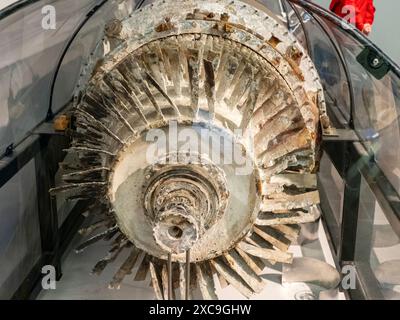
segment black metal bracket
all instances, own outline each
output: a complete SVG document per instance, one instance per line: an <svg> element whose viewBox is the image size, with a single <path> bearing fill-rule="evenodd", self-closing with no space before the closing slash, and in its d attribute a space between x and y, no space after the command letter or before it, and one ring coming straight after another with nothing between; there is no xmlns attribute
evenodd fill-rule
<svg viewBox="0 0 400 320"><path fill-rule="evenodd" d="M39 141L41 136L35 135L29 136L18 145L14 147L12 152L7 155L4 155L0 160L0 188L4 185L21 169L40 151L40 145Z"/></svg>
<svg viewBox="0 0 400 320"><path fill-rule="evenodd" d="M65 132L63 131L57 131L54 129L53 122L44 122L32 131L33 134L41 135L45 136L50 135L55 135L60 136L65 135Z"/></svg>
<svg viewBox="0 0 400 320"><path fill-rule="evenodd" d="M323 141L326 142L358 142L361 140L360 139L353 129L334 129L335 133L334 135L323 135Z"/></svg>
<svg viewBox="0 0 400 320"><path fill-rule="evenodd" d="M357 57L357 61L370 73L378 80L382 79L390 70L390 64L386 61L385 57L381 55L371 46L366 46L362 51Z"/></svg>

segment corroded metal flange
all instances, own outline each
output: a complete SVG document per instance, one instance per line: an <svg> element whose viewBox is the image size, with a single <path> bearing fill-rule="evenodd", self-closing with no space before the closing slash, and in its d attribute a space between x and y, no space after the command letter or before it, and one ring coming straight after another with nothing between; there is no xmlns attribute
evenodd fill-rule
<svg viewBox="0 0 400 320"><path fill-rule="evenodd" d="M109 177L110 185L108 197L119 226L126 236L139 248L156 257L166 259L171 252L173 260L183 262L185 258L185 250L191 249L191 261L204 261L220 255L229 248L234 246L249 232L257 217L261 196L256 187L259 177L259 173L250 153L243 157L243 164L235 163L224 149L245 151L242 143L226 130L212 129L209 124L197 123L176 123L158 129L158 135L167 139L161 145L148 138L148 132L142 133L141 138L134 139L117 154L117 159ZM177 136L185 133L185 137L190 137L194 145L187 144L185 139L177 142L176 151L167 151L162 148L171 144L169 140L170 131L175 125ZM169 228L182 236L170 238ZM245 169L244 164L248 165L246 174L237 174ZM155 155L148 150L155 150ZM218 145L222 140L224 145ZM214 144L208 145L212 140Z"/></svg>

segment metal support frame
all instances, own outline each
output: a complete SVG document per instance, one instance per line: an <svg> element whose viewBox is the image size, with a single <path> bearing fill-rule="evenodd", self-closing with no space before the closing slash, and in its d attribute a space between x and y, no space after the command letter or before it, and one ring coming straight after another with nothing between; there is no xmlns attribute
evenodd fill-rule
<svg viewBox="0 0 400 320"><path fill-rule="evenodd" d="M328 223L327 228L331 237L335 239L339 238L339 244L332 240L336 253L335 257L337 265L342 267L349 264L354 265L357 272L357 289L347 291L351 299L383 299L379 284L368 262L362 259L356 253L357 236L362 232L367 237L363 237L367 249L363 250L368 260L371 247L372 230L361 230L359 222L359 209L361 197L361 184L362 178L367 184L376 200L383 210L394 231L400 238L400 198L398 194L374 160L374 156L368 153L360 142L351 140L353 133L347 132L341 137L327 137L323 144L323 148L344 181L345 185L341 225L336 226ZM321 206L325 219L331 220L329 211L331 210L323 186L320 185L321 195Z"/></svg>
<svg viewBox="0 0 400 320"><path fill-rule="evenodd" d="M4 186L10 179L14 176L30 161L34 158L36 171L36 185L38 197L38 215L39 221L42 253L37 263L33 266L27 277L24 279L12 298L15 299L27 299L34 298L40 291L41 270L44 265L53 265L56 269L57 281L61 278L62 274L61 265L61 258L72 238L83 221L83 217L81 214L85 206L82 201L77 203L61 227L59 227L57 209L55 199L51 197L48 191L55 183L54 178L58 169L58 163L62 161L65 155L64 149L69 145L69 137L51 130L49 123L43 123L34 130L32 134L15 147L9 155L3 156L0 160L0 187Z"/></svg>
<svg viewBox="0 0 400 320"><path fill-rule="evenodd" d="M40 225L42 254L49 257L49 259L56 268L56 280L60 279L61 275L61 266L60 257L58 251L59 244L58 223L57 206L55 200L50 195L48 191L54 184L54 177L56 173L58 164L57 160L62 159L62 155L60 155L60 149L54 149L54 143L64 145L63 141L57 137L42 136L40 140L41 147L40 148L41 151L35 155L36 178L37 186L39 221Z"/></svg>

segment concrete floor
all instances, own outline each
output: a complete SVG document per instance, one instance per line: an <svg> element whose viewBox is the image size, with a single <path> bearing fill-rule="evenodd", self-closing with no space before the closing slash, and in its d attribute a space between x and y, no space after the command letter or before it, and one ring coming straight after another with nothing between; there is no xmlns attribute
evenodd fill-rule
<svg viewBox="0 0 400 320"><path fill-rule="evenodd" d="M121 299L125 300L138 299L155 299L153 289L149 286L150 281L149 274L144 282L134 282L132 275L125 278L119 290L111 290L107 288L109 282L116 271L126 257L128 252L121 254L117 261L108 266L100 276L89 275L90 271L97 261L104 256L109 248L107 243L99 242L91 247L81 254L77 254L71 249L64 259L62 279L58 282L55 290L43 290L37 298L43 300L56 299L77 299L81 300L104 299ZM265 268L262 277L266 283L265 288L261 293L253 296L253 300L279 300L314 299L318 297L318 293L313 286L303 283L281 284L282 264L277 264ZM319 240L301 246L293 245L289 248L295 257L311 257L328 263L334 267L334 264L325 233L321 222L319 222L318 229ZM219 285L216 289L219 299L236 299L240 300L246 299L231 286L222 289ZM71 244L71 248L76 247L82 239L77 235ZM344 295L340 292L335 298L344 300ZM136 274L138 262L131 274Z"/></svg>

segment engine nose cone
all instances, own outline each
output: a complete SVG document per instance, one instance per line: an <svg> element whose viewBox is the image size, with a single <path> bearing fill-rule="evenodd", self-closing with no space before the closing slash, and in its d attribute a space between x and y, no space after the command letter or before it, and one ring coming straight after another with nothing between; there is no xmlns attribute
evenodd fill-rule
<svg viewBox="0 0 400 320"><path fill-rule="evenodd" d="M199 227L197 222L194 217L186 213L184 209L173 209L165 212L160 215L159 219L155 224L153 231L154 238L159 246L165 250L177 254L182 253L190 249L196 242L199 236Z"/></svg>

